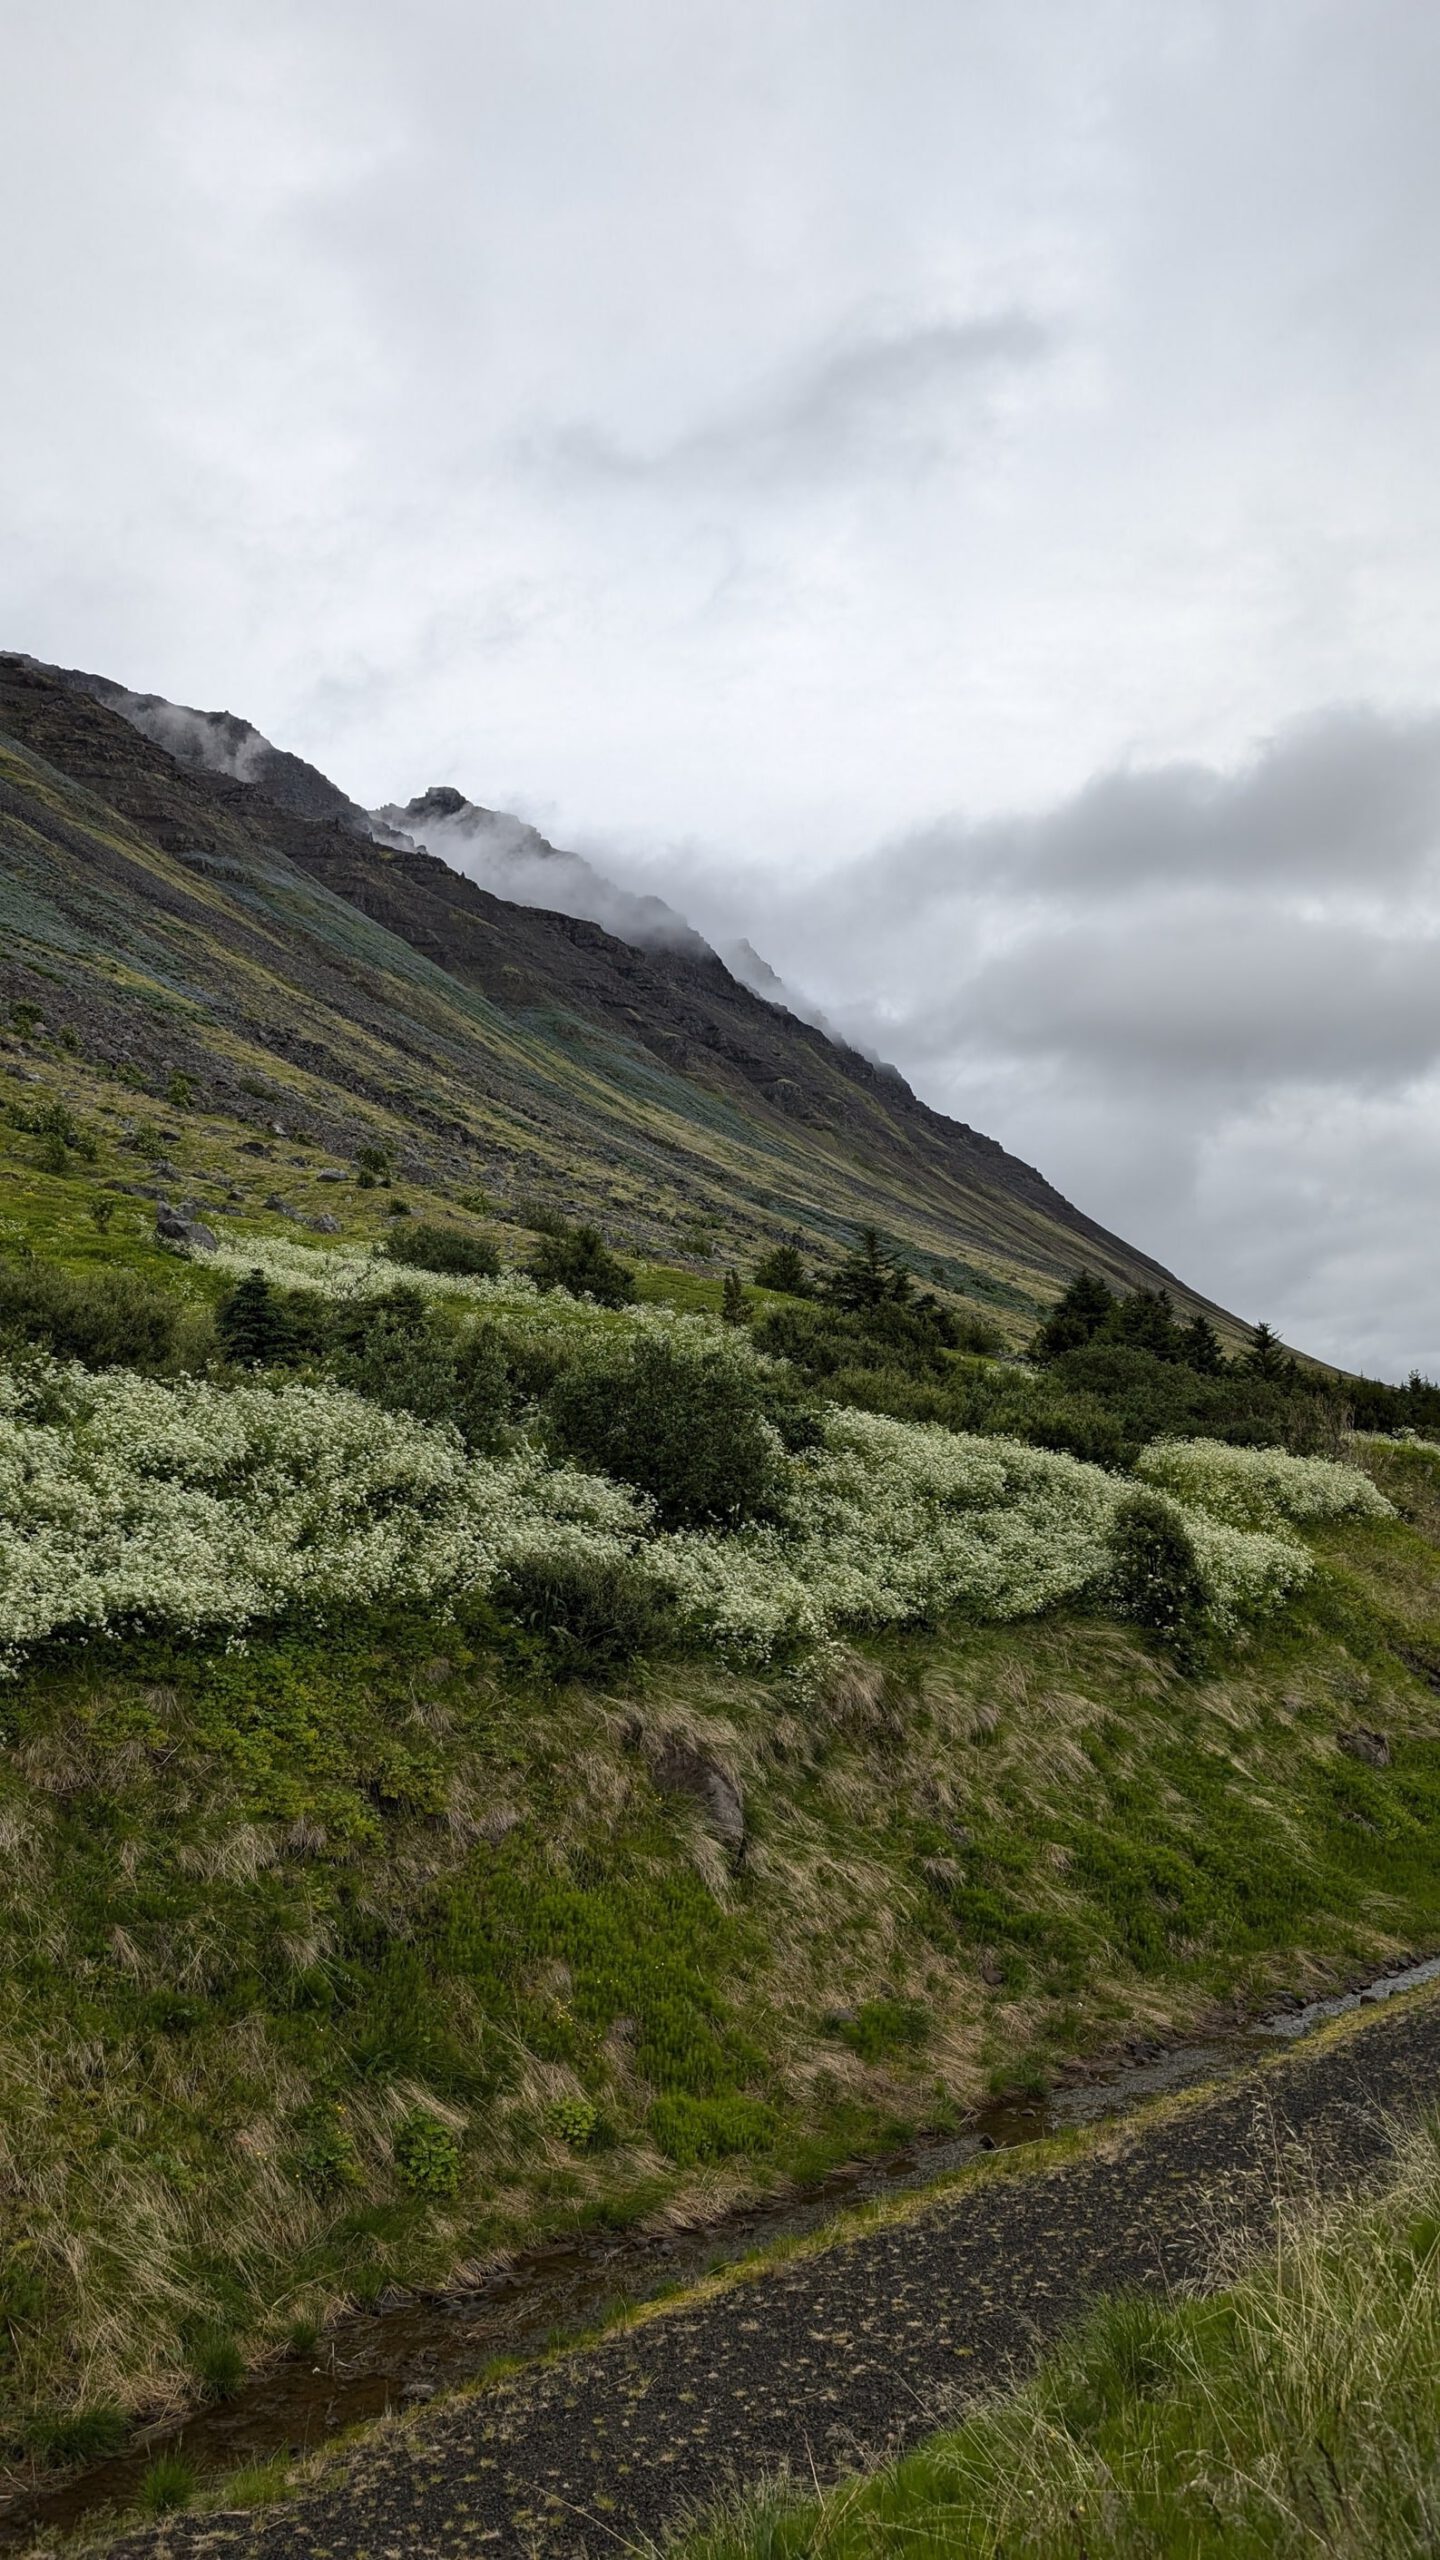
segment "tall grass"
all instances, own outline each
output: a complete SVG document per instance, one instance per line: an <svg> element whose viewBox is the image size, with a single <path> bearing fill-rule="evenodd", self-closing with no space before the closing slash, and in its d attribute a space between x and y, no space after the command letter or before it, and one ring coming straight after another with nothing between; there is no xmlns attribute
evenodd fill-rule
<svg viewBox="0 0 1440 2560"><path fill-rule="evenodd" d="M1392 2178L1380 2196L1287 2209L1275 2252L1210 2297L1162 2303L1127 2297L1099 2306L1024 2389L982 2405L964 2423L871 2478L844 2484L825 2499L796 2502L776 2488L686 2543L686 2560L927 2560L1177 2560L1287 2560L1322 2552L1337 2560L1418 2560L1440 2548L1440 2131L1433 2119L1406 2137Z"/></svg>

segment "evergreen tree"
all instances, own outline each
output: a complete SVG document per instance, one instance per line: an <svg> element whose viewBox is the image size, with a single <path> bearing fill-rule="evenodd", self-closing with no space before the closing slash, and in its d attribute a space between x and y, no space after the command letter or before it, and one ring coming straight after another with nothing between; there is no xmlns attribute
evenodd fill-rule
<svg viewBox="0 0 1440 2560"><path fill-rule="evenodd" d="M800 1252L793 1241L774 1246L757 1264L753 1275L755 1286L798 1297L811 1295L811 1287Z"/></svg>
<svg viewBox="0 0 1440 2560"><path fill-rule="evenodd" d="M1282 1383L1293 1366L1287 1359L1279 1338L1268 1324L1262 1321L1253 1328L1248 1349L1241 1364L1247 1372L1268 1382Z"/></svg>
<svg viewBox="0 0 1440 2560"><path fill-rule="evenodd" d="M738 1271L731 1269L724 1274L721 1311L723 1321L731 1325L745 1325L750 1318L746 1296Z"/></svg>
<svg viewBox="0 0 1440 2560"><path fill-rule="evenodd" d="M284 1312L263 1272L253 1268L231 1291L218 1310L216 1322L221 1342L228 1358L239 1365L268 1366L283 1358L289 1346L289 1329Z"/></svg>
<svg viewBox="0 0 1440 2560"><path fill-rule="evenodd" d="M872 1224L861 1228L858 1242L826 1284L825 1294L833 1303L849 1312L864 1312L884 1305L905 1303L911 1295L910 1275L885 1248L878 1229Z"/></svg>
<svg viewBox="0 0 1440 2560"><path fill-rule="evenodd" d="M1105 1330L1119 1340L1163 1360L1179 1362L1185 1356L1185 1338L1176 1321L1172 1301L1166 1289L1157 1291L1139 1290L1122 1300L1108 1318Z"/></svg>
<svg viewBox="0 0 1440 2560"><path fill-rule="evenodd" d="M1104 1281L1083 1269L1066 1289L1036 1333L1030 1348L1030 1359L1046 1364L1089 1342L1106 1324L1118 1304L1115 1295Z"/></svg>
<svg viewBox="0 0 1440 2560"><path fill-rule="evenodd" d="M1220 1340L1214 1328L1203 1314L1196 1314L1183 1329L1183 1358L1187 1365L1201 1375L1212 1376L1219 1375L1226 1365Z"/></svg>

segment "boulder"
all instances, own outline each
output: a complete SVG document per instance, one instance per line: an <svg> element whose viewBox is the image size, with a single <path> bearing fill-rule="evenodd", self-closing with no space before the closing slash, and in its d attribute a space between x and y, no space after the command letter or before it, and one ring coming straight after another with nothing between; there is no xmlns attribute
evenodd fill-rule
<svg viewBox="0 0 1440 2560"><path fill-rule="evenodd" d="M680 1734L663 1735L651 1758L651 1772L655 1785L665 1792L689 1795L700 1803L717 1834L738 1860L743 1853L747 1838L744 1797L738 1782L699 1746Z"/></svg>
<svg viewBox="0 0 1440 2560"><path fill-rule="evenodd" d="M155 1233L159 1240L201 1250L212 1251L216 1249L218 1240L212 1230L198 1219L188 1216L163 1201L156 1208Z"/></svg>
<svg viewBox="0 0 1440 2560"><path fill-rule="evenodd" d="M321 1213L307 1221L312 1231L324 1234L336 1234L340 1232L340 1222L330 1213Z"/></svg>

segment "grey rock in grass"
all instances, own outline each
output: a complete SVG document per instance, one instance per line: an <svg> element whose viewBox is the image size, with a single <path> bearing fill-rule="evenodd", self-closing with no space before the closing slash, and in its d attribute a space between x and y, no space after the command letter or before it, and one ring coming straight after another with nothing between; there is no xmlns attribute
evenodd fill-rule
<svg viewBox="0 0 1440 2560"><path fill-rule="evenodd" d="M218 1239L207 1225L162 1201L156 1208L155 1232L158 1239L192 1248L209 1251L216 1250Z"/></svg>
<svg viewBox="0 0 1440 2560"><path fill-rule="evenodd" d="M701 1804L717 1834L738 1859L746 1846L747 1836L744 1796L736 1779L698 1746L681 1734L663 1736L651 1759L651 1771L655 1785L665 1792L689 1795Z"/></svg>

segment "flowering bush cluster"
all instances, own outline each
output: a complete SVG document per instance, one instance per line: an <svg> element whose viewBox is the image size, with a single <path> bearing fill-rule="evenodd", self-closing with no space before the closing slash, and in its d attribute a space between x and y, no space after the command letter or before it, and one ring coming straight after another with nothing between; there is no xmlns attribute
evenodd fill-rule
<svg viewBox="0 0 1440 2560"><path fill-rule="evenodd" d="M684 1609L724 1649L763 1658L785 1643L817 1639L835 1629L929 1622L958 1609L989 1620L1015 1619L1107 1589L1113 1520L1128 1491L1125 1481L1082 1461L1006 1439L970 1436L837 1407L829 1415L824 1452L803 1469L785 1522L732 1539L680 1535L655 1542L650 1555ZM1210 1616L1220 1627L1275 1604L1309 1575L1309 1556L1292 1539L1240 1530L1185 1509Z"/></svg>
<svg viewBox="0 0 1440 2560"><path fill-rule="evenodd" d="M353 1248L316 1248L283 1238L253 1238L239 1245L222 1244L210 1251L195 1251L193 1258L201 1266L239 1278L258 1268L275 1287L312 1290L328 1298L361 1300L385 1297L400 1284L426 1297L470 1303L489 1315L516 1314L549 1329L595 1323L597 1313L591 1303L571 1297L563 1290L542 1291L526 1272L506 1267L496 1277L440 1271L407 1262L402 1266L385 1254ZM656 1320L704 1325L702 1319L672 1317L664 1309L627 1311L626 1321Z"/></svg>
<svg viewBox="0 0 1440 2560"><path fill-rule="evenodd" d="M118 1370L94 1375L72 1366L0 1374L0 1647L12 1651L53 1634L151 1624L186 1630L234 1630L300 1606L316 1612L407 1599L437 1602L488 1585L507 1561L538 1547L563 1550L568 1542L624 1550L646 1528L646 1507L623 1488L568 1468L549 1468L529 1449L498 1463L467 1457L457 1432L382 1409L332 1385L222 1388L196 1379L164 1384Z"/></svg>
<svg viewBox="0 0 1440 2560"><path fill-rule="evenodd" d="M0 1377L0 1650L8 1656L50 1635L147 1625L232 1632L298 1608L317 1615L399 1599L443 1608L467 1593L640 1578L701 1640L755 1662L846 1629L930 1622L955 1611L1006 1621L1093 1596L1123 1608L1113 1545L1117 1511L1134 1490L1128 1480L1060 1452L839 1407L827 1413L822 1446L792 1459L776 1515L740 1531L661 1527L645 1495L576 1466L554 1465L525 1441L497 1459L468 1454L455 1428L387 1410L334 1383L165 1382L44 1362ZM1138 1470L1173 1509L1192 1546L1206 1615L1222 1628L1279 1603L1312 1569L1288 1521L1383 1516L1390 1508L1363 1474L1330 1462L1205 1442L1155 1442ZM758 1365L747 1339L698 1319L644 1309L610 1317L574 1301L541 1300L527 1279L444 1276L436 1290L556 1322L652 1328L708 1363ZM384 1263L280 1243L258 1248L275 1280L370 1295L394 1282Z"/></svg>
<svg viewBox="0 0 1440 2560"><path fill-rule="evenodd" d="M1393 1508L1363 1471L1328 1459L1293 1456L1278 1448L1234 1446L1215 1441L1166 1439L1149 1444L1137 1460L1137 1474L1215 1520L1246 1526L1272 1527L1280 1523L1391 1516Z"/></svg>

